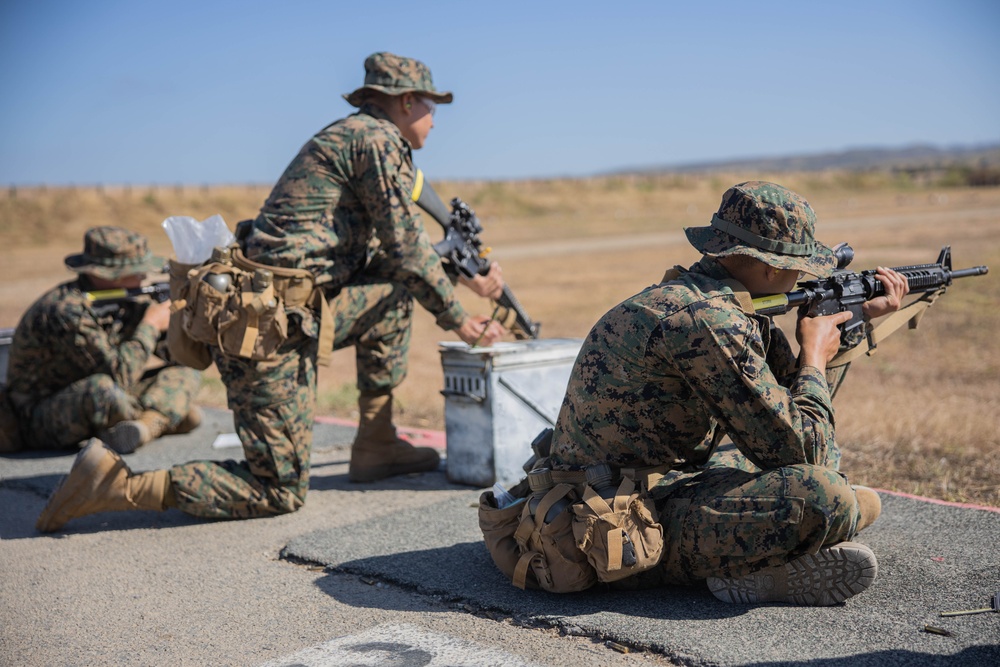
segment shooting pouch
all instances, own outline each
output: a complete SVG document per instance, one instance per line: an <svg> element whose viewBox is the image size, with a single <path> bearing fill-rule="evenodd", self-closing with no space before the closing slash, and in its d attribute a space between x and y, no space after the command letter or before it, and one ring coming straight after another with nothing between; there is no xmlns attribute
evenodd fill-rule
<svg viewBox="0 0 1000 667"><path fill-rule="evenodd" d="M185 329L182 311L186 305L190 288L189 273L200 265L184 264L170 260L169 265L169 286L171 302L171 314L167 334L167 344L172 358L183 365L199 370L205 370L212 362L212 357L207 345L191 337Z"/></svg>
<svg viewBox="0 0 1000 667"><path fill-rule="evenodd" d="M512 580L515 586L525 590L532 581L545 590L557 593L567 593L581 591L591 587L597 582L597 576L586 556L577 546L573 531L573 513L570 504L549 523L544 520L551 507L565 496L574 501L577 497L571 484L556 484L540 499L534 513L527 502L520 504L521 516L514 538L521 554L515 567Z"/></svg>
<svg viewBox="0 0 1000 667"><path fill-rule="evenodd" d="M524 498L502 508L498 508L492 490L488 490L481 493L478 514L480 528L483 534L486 546L495 565L509 580L513 580L516 566L521 555L519 547L514 535L520 523L521 512L525 503ZM524 583L527 588L538 588L537 584L532 577Z"/></svg>
<svg viewBox="0 0 1000 667"><path fill-rule="evenodd" d="M613 582L652 568L659 563L664 545L662 526L657 521L655 506L647 494L638 492L632 479L624 475L613 499L604 499L588 484L584 486L582 501L573 505L573 531L578 548L586 557L601 582Z"/></svg>
<svg viewBox="0 0 1000 667"><path fill-rule="evenodd" d="M179 320L181 329L188 339L205 346L217 346L224 354L255 360L271 359L281 344L287 339L287 317L283 303L272 282L255 292L253 272L227 263L209 262L188 270L185 284L179 291L180 299L172 305Z"/></svg>

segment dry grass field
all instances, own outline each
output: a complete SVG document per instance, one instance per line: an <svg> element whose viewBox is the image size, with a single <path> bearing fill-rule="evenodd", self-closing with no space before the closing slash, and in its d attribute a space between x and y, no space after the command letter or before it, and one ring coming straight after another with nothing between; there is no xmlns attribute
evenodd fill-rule
<svg viewBox="0 0 1000 667"><path fill-rule="evenodd" d="M727 186L753 177L779 182L805 195L819 213L819 239L832 244L846 239L856 249L856 269L931 262L944 244L952 245L956 268L987 263L992 274L960 281L933 307L915 331L903 331L886 341L875 356L857 361L837 401L838 435L845 452L843 469L857 483L950 500L1000 506L1000 188L948 188L901 184L881 174L832 173L779 175L738 173L706 176L623 176L578 180L436 183L441 198L462 197L477 211L509 284L533 318L542 322L543 337L584 337L594 321L612 305L658 280L667 266L693 263L698 255L684 240L682 227L707 224ZM219 212L231 226L254 214L269 190L265 186L141 187L37 188L0 191L0 326L14 326L23 311L46 289L70 277L61 260L79 249L84 230L97 224L117 224L146 232L157 252L170 256L171 247L159 224L169 215L190 215L201 219ZM443 429L442 373L437 341L457 339L435 328L432 318L418 309L412 347L410 375L399 391L400 423L415 427ZM344 350L320 374L319 414L355 417L353 354ZM204 404L224 406L224 391L213 370L207 372L200 399ZM464 291L462 300L471 311L489 313L489 304ZM791 315L779 322L789 332L795 326Z"/></svg>

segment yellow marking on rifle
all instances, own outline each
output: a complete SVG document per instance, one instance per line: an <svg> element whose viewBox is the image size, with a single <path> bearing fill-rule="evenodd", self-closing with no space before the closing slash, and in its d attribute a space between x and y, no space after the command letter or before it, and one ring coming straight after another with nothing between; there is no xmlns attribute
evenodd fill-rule
<svg viewBox="0 0 1000 667"><path fill-rule="evenodd" d="M485 258L492 250L491 246L486 248L480 251L479 255L481 258Z"/></svg>
<svg viewBox="0 0 1000 667"><path fill-rule="evenodd" d="M106 290L87 292L86 295L88 301L92 302L97 301L123 298L127 297L127 289L109 289L111 290Z"/></svg>
<svg viewBox="0 0 1000 667"><path fill-rule="evenodd" d="M774 295L759 297L752 300L755 311L758 311L770 308L787 306L788 302L788 297L784 294L778 294Z"/></svg>
<svg viewBox="0 0 1000 667"><path fill-rule="evenodd" d="M416 173L413 190L411 196L411 200L416 203L419 200L424 182L424 176L422 171L418 167Z"/></svg>

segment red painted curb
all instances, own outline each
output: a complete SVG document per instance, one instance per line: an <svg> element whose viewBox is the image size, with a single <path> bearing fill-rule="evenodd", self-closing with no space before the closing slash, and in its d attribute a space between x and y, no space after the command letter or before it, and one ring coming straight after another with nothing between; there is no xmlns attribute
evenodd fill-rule
<svg viewBox="0 0 1000 667"><path fill-rule="evenodd" d="M920 496L918 495L875 488L874 491L881 493L937 504L946 506L987 511L996 513L1000 513L1000 508L996 507L986 506L948 501Z"/></svg>

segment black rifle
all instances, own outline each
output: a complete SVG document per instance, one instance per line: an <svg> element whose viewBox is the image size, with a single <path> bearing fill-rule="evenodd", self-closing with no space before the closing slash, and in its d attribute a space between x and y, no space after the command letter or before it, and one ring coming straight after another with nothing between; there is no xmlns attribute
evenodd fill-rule
<svg viewBox="0 0 1000 667"><path fill-rule="evenodd" d="M445 229L445 238L433 246L442 259L446 272L453 276L460 274L468 278L487 274L491 263L486 257L491 248L484 248L479 235L484 230L473 210L458 197L451 200L452 209L450 213L432 187L423 179L423 173L418 170L412 199ZM498 305L515 313L515 321L511 328L517 339L538 339L541 323L533 322L505 282L502 293L496 301Z"/></svg>
<svg viewBox="0 0 1000 667"><path fill-rule="evenodd" d="M98 306L147 296L159 303L164 302L169 299L169 283L161 282L134 288L118 288L86 292L85 296L93 305Z"/></svg>
<svg viewBox="0 0 1000 667"><path fill-rule="evenodd" d="M804 308L809 316L829 315L844 311L851 312L852 318L842 326L842 341L846 342L854 330L864 325L862 306L865 302L885 294L884 287L878 278L876 270L866 270L859 272L847 271L846 267L853 259L853 251L846 243L833 248L838 258L838 267L830 278L798 282L797 290L789 293L754 298L753 303L756 313L764 315L781 315L796 307ZM907 277L911 294L943 292L946 287L951 285L954 279L988 274L988 266L979 266L953 271L950 246L944 246L935 263L894 267L893 270Z"/></svg>

